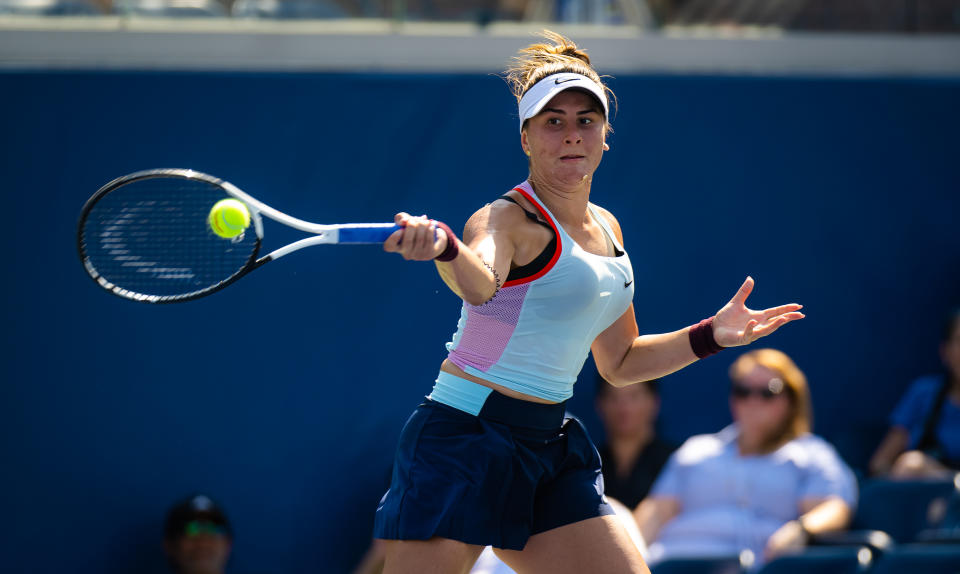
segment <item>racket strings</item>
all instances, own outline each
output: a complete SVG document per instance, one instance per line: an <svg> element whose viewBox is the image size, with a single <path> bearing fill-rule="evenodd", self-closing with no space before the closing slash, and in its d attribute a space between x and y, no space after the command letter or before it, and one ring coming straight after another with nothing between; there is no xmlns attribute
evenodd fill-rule
<svg viewBox="0 0 960 574"><path fill-rule="evenodd" d="M101 284L127 297L183 298L213 287L243 271L258 247L257 238L252 228L236 238L226 239L216 236L208 226L207 219L210 209L218 201L230 196L218 186L204 181L170 177L136 180L124 184L101 197L90 209L82 225L81 250L86 256L85 264Z"/></svg>

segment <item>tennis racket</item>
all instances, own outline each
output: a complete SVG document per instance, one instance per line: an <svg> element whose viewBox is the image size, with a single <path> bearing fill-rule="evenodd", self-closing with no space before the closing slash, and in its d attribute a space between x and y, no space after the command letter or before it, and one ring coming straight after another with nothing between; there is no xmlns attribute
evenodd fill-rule
<svg viewBox="0 0 960 574"><path fill-rule="evenodd" d="M193 300L221 290L255 269L305 247L322 244L364 244L381 243L400 227L390 223L323 225L304 221L285 214L255 199L232 184L207 174L185 169L154 169L129 174L111 181L96 192L84 205L78 223L78 251L85 270L99 286L120 297L146 303L172 303ZM244 202L250 213L250 226L239 236L229 239L215 235L207 223L208 214L215 203L228 197ZM264 235L262 216L313 235L260 256L261 243Z"/></svg>

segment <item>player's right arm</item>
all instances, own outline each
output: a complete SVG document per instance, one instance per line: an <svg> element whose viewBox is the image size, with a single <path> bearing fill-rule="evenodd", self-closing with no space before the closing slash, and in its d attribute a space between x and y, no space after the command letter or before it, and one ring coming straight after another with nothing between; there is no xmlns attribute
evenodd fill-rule
<svg viewBox="0 0 960 574"><path fill-rule="evenodd" d="M462 240L453 238L458 244L458 255L451 261L439 261L434 259L447 248L447 236L443 233L436 234L434 222L424 217L414 217L404 213L396 214L395 223L405 228L393 234L384 244L385 251L400 253L405 259L424 260L434 260L441 277L451 290L465 301L473 305L481 305L490 299L508 275L516 248L515 232L524 222L522 211L502 202L494 202L475 212L466 223Z"/></svg>

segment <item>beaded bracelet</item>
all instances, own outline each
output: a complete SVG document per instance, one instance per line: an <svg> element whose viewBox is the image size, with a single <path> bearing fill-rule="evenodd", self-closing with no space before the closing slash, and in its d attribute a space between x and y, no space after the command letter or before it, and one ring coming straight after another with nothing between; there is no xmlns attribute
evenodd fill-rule
<svg viewBox="0 0 960 574"><path fill-rule="evenodd" d="M495 291L488 300L483 303L485 304L491 301L496 295L499 291L502 285L501 280L496 270L489 264L485 261L481 259L481 263L493 274L495 281Z"/></svg>

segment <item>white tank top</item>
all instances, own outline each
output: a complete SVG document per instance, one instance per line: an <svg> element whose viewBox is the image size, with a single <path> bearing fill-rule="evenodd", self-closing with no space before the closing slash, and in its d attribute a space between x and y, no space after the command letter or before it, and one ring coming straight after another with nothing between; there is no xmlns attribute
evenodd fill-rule
<svg viewBox="0 0 960 574"><path fill-rule="evenodd" d="M449 360L471 375L525 394L556 402L572 397L574 384L595 338L621 316L630 305L634 291L632 268L628 257L604 218L589 204L590 213L617 248L619 255L614 257L596 255L583 250L566 232L536 195L527 181L514 189L534 204L554 232L559 244L553 257L542 270L531 276L507 281L492 300L477 307L464 301L457 331L447 346Z"/></svg>

